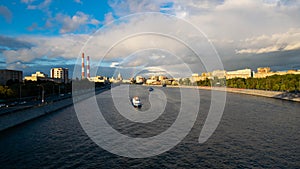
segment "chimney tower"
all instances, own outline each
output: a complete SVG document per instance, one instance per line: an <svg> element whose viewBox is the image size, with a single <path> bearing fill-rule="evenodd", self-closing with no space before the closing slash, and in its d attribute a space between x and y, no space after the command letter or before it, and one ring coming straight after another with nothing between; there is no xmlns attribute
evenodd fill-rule
<svg viewBox="0 0 300 169"><path fill-rule="evenodd" d="M84 59L84 53L82 53L82 79L86 78L85 77L85 72Z"/></svg>
<svg viewBox="0 0 300 169"><path fill-rule="evenodd" d="M89 56L87 56L87 78L90 78L90 63Z"/></svg>

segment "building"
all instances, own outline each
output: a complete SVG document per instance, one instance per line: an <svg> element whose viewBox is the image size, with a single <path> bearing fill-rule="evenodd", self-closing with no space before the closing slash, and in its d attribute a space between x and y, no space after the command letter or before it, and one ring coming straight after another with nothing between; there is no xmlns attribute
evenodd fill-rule
<svg viewBox="0 0 300 169"><path fill-rule="evenodd" d="M281 75L294 74L300 74L300 71L298 70L294 70L282 71L272 72L270 68L268 67L264 67L266 68L259 68L258 67L257 72L254 76L254 78L265 78L269 76L278 75L283 76Z"/></svg>
<svg viewBox="0 0 300 169"><path fill-rule="evenodd" d="M69 79L68 78L68 69L66 68L52 68L50 71L50 77L53 79L60 79L62 83L68 83Z"/></svg>
<svg viewBox="0 0 300 169"><path fill-rule="evenodd" d="M150 79L155 81L159 81L159 76L151 76Z"/></svg>
<svg viewBox="0 0 300 169"><path fill-rule="evenodd" d="M211 79L209 80L213 79L212 73L210 72L204 72L201 74L202 80Z"/></svg>
<svg viewBox="0 0 300 169"><path fill-rule="evenodd" d="M47 81L49 80L48 75L43 73L44 72L37 72L35 73L30 76L28 76L24 77L24 80L29 81L36 81L40 80Z"/></svg>
<svg viewBox="0 0 300 169"><path fill-rule="evenodd" d="M232 71L227 71L226 75L226 79L240 78L244 78L245 79L253 77L252 74L253 76L251 69L244 69L240 70Z"/></svg>
<svg viewBox="0 0 300 169"><path fill-rule="evenodd" d="M260 67L258 68L257 69L257 73L267 73L271 72L271 71L270 67Z"/></svg>
<svg viewBox="0 0 300 169"><path fill-rule="evenodd" d="M193 73L191 77L190 76L190 80L192 83L201 81L202 79L203 81L203 77L201 75L200 77L198 73ZM204 78L204 80L205 80L205 79Z"/></svg>
<svg viewBox="0 0 300 169"><path fill-rule="evenodd" d="M257 72L258 73L254 74L254 78L267 78L265 77L270 76L274 75L273 71L272 73L270 67L259 67L261 68L257 68Z"/></svg>
<svg viewBox="0 0 300 169"><path fill-rule="evenodd" d="M6 85L7 81L11 80L21 82L23 78L23 72L21 71L15 70L1 69L0 72L0 84L2 85Z"/></svg>
<svg viewBox="0 0 300 169"><path fill-rule="evenodd" d="M214 78L223 79L226 77L226 71L224 70L214 70L212 73L212 75Z"/></svg>
<svg viewBox="0 0 300 169"><path fill-rule="evenodd" d="M144 78L141 76L136 76L136 83L138 84L142 84L146 81L145 78Z"/></svg>
<svg viewBox="0 0 300 169"><path fill-rule="evenodd" d="M160 81L165 81L163 80L169 79L165 76L162 76L162 75L158 77L159 82Z"/></svg>
<svg viewBox="0 0 300 169"><path fill-rule="evenodd" d="M108 80L112 83L122 83L123 79L123 78L120 72L119 71L117 78L112 77Z"/></svg>
<svg viewBox="0 0 300 169"><path fill-rule="evenodd" d="M89 81L97 83L108 83L109 81L110 80L106 77L102 76L95 76L97 77L92 77L88 78Z"/></svg>
<svg viewBox="0 0 300 169"><path fill-rule="evenodd" d="M122 81L123 79L123 78L120 72L119 73L117 79L118 81Z"/></svg>

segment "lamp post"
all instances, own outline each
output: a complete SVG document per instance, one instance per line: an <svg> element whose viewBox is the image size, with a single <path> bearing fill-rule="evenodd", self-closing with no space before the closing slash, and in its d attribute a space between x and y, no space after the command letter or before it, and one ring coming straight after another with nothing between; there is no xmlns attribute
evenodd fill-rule
<svg viewBox="0 0 300 169"><path fill-rule="evenodd" d="M60 87L60 83L58 86L59 91L58 94L59 98L60 96L61 88Z"/></svg>
<svg viewBox="0 0 300 169"><path fill-rule="evenodd" d="M39 85L37 86L42 87L42 103L44 103L44 86L43 85Z"/></svg>
<svg viewBox="0 0 300 169"><path fill-rule="evenodd" d="M19 86L19 101L21 101L22 93L22 85L25 85L20 83Z"/></svg>

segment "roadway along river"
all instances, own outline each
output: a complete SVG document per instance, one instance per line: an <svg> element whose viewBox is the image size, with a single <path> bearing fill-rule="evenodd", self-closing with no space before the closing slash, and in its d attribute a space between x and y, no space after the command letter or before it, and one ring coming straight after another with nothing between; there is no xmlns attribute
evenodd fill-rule
<svg viewBox="0 0 300 169"><path fill-rule="evenodd" d="M217 129L207 142L200 144L198 138L205 120L210 104L210 91L200 90L201 105L197 119L190 133L176 146L168 151L157 156L146 158L130 158L117 156L103 149L91 140L82 128L78 120L74 107L70 107L23 124L0 133L0 160L1 168L126 168L130 167L137 168L147 167L152 168L268 168L300 168L300 104L298 103L268 98L228 93L224 114ZM180 106L180 94L178 88L154 88L154 92L163 92L168 101L165 106L165 111L155 121L148 123L135 123L126 119L118 113L118 109L114 105L109 90L97 95L97 100L100 109L108 123L115 129L121 133L131 137L148 138L159 134L168 129L176 120ZM138 113L143 113L151 108L148 88L141 86L131 86L129 96L140 95L144 107L140 109L132 109Z"/></svg>

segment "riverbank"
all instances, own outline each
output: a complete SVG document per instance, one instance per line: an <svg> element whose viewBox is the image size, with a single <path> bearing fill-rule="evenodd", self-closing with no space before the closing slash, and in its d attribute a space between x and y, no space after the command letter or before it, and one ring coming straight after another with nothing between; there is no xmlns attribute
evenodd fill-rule
<svg viewBox="0 0 300 169"><path fill-rule="evenodd" d="M258 96L266 97L271 98L286 100L291 101L300 102L300 93L291 93L287 92L271 91L249 89L231 88L221 87L195 86L167 86L170 87L177 87L192 88L196 88L204 90L211 90L227 92L243 94Z"/></svg>
<svg viewBox="0 0 300 169"><path fill-rule="evenodd" d="M78 102L86 99L93 96L95 94L92 89L92 91L83 91L79 92L72 97L60 100L60 101L45 104L37 106L36 106L26 109L0 114L0 132L7 129L21 124L34 119L50 113L55 112L59 110L73 105L74 102ZM98 91L96 91L96 94L98 94L106 89L102 89Z"/></svg>

